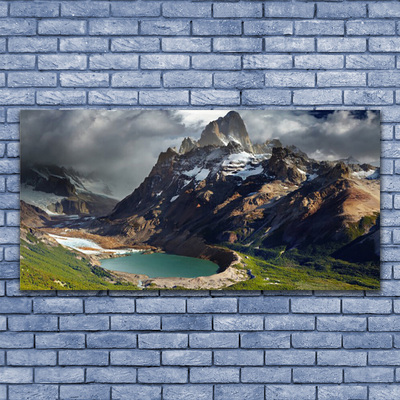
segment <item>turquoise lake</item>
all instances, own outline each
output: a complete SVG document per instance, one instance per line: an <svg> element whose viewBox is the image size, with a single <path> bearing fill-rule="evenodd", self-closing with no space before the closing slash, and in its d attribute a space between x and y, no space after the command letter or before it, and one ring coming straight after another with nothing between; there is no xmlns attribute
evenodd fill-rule
<svg viewBox="0 0 400 400"><path fill-rule="evenodd" d="M144 274L151 278L162 277L176 277L193 278L201 276L208 276L217 273L218 265L210 261L196 258L173 255L162 253L145 254L139 253L133 253L128 256L101 260L101 266L106 269L137 274Z"/></svg>

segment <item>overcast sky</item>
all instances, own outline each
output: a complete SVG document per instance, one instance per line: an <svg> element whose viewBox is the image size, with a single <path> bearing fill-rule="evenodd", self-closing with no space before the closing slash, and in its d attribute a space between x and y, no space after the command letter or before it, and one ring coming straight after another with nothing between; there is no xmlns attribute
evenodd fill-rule
<svg viewBox="0 0 400 400"><path fill-rule="evenodd" d="M179 147L183 137L190 136L198 139L206 124L225 114L231 110L52 110L23 110L21 114L21 164L26 165L40 163L71 167L83 173L95 173L109 185L115 197L121 198L132 192L148 174L156 161L159 153L171 146ZM380 155L380 124L379 112L369 111L331 111L239 110L253 143L264 142L269 139L278 138L285 145L294 144L311 157L320 160L333 160L352 156L362 162L378 163Z"/></svg>

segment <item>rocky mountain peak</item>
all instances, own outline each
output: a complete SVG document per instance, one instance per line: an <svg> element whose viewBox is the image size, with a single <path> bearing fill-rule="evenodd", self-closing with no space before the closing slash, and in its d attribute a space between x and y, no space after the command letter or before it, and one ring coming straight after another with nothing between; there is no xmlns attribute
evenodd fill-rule
<svg viewBox="0 0 400 400"><path fill-rule="evenodd" d="M185 137L187 138L184 138L179 149L179 152L180 154L184 154L192 150L197 147L198 147L197 141L190 137Z"/></svg>

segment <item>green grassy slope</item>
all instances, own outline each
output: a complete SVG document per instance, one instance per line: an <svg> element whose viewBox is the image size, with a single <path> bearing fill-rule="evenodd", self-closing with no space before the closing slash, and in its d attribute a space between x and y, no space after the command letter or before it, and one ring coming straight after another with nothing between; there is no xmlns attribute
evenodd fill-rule
<svg viewBox="0 0 400 400"><path fill-rule="evenodd" d="M116 290L131 290L138 289L135 285L119 282L113 283L107 280L112 275L107 271L100 267L92 266L85 258L79 259L75 253L66 249L60 245L56 247L51 247L46 245L32 235L28 235L28 241L21 240L21 262L20 266L21 272L21 290L105 290L109 289Z"/></svg>
<svg viewBox="0 0 400 400"><path fill-rule="evenodd" d="M231 290L356 290L379 289L379 263L357 264L340 260L324 255L309 255L299 254L296 250L286 251L282 248L268 249L250 249L240 245L228 245L242 257L241 267L250 271L255 278L235 284L227 288Z"/></svg>

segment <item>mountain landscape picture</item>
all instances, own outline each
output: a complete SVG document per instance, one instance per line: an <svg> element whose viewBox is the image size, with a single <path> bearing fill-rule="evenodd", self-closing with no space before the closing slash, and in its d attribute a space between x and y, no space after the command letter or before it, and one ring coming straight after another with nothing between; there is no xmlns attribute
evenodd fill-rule
<svg viewBox="0 0 400 400"><path fill-rule="evenodd" d="M380 288L380 116L378 111L344 110L133 110L117 110L25 110L21 112L21 223L20 284L22 290L373 290Z"/></svg>

